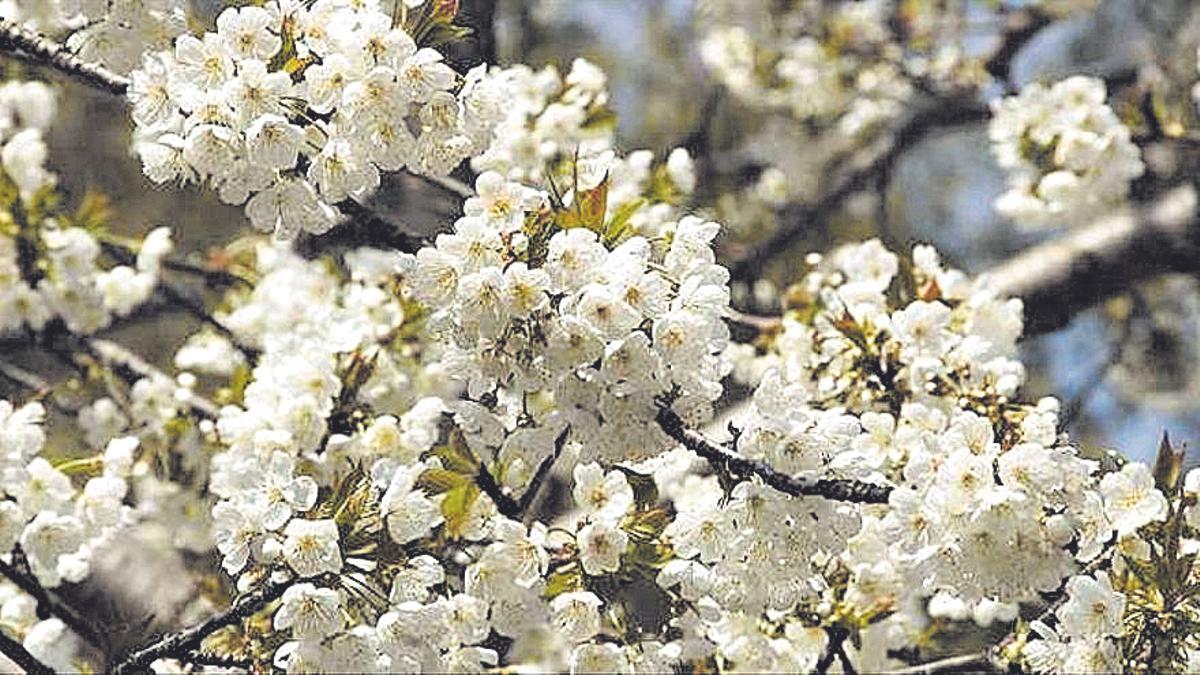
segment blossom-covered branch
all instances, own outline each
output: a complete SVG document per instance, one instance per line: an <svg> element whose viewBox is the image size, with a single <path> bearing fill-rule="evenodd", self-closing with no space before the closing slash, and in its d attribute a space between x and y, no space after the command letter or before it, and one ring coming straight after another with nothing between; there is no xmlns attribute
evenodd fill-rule
<svg viewBox="0 0 1200 675"><path fill-rule="evenodd" d="M205 638L221 628L235 624L256 613L269 603L279 598L291 585L291 580L283 581L271 581L241 597L227 610L215 615L192 627L166 635L149 645L133 652L117 663L113 670L117 674L144 669L155 660L161 658L185 658L195 649L199 647Z"/></svg>
<svg viewBox="0 0 1200 675"><path fill-rule="evenodd" d="M0 560L0 574L36 600L40 613L58 618L81 637L96 646L103 647L107 645L106 639L97 627L78 610L67 602L57 593L46 588L31 574L27 571L28 565L22 565L25 569L18 568L16 559L12 565ZM23 554L19 559L24 560Z"/></svg>
<svg viewBox="0 0 1200 675"><path fill-rule="evenodd" d="M814 478L788 475L775 469L764 462L742 457L711 441L702 434L686 428L680 417L668 408L661 408L656 421L666 434L703 458L720 471L727 471L742 477L757 476L766 484L779 491L794 496L819 496L834 500L861 503L887 504L892 488L858 481L834 478Z"/></svg>
<svg viewBox="0 0 1200 675"><path fill-rule="evenodd" d="M31 32L10 22L0 22L0 53L41 66L51 68L67 76L80 81L88 85L116 95L124 95L130 87L130 80L99 65L87 62L79 58L63 45Z"/></svg>

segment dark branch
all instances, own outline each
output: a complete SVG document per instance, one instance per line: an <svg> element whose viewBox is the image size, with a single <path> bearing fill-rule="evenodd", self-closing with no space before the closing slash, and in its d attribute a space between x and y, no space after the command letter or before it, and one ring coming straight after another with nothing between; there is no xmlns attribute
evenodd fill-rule
<svg viewBox="0 0 1200 675"><path fill-rule="evenodd" d="M1034 7L1029 7L1006 15L1006 26L999 46L984 63L984 70L1007 88L1009 84L1012 62L1018 53L1044 28L1050 25L1052 18L1046 12Z"/></svg>
<svg viewBox="0 0 1200 675"><path fill-rule="evenodd" d="M845 654L843 644L849 636L849 631L842 626L834 625L826 629L829 641L825 651L815 666L814 672L820 675L826 675L836 658L842 658L844 666L849 664L849 659Z"/></svg>
<svg viewBox="0 0 1200 675"><path fill-rule="evenodd" d="M279 598L291 584L289 580L281 582L269 582L254 591L241 597L226 611L213 616L197 625L178 632L166 635L153 643L132 653L116 665L112 672L117 674L144 669L155 660L161 658L178 658L186 660L201 644L206 637L219 629L235 624L256 613L269 603Z"/></svg>
<svg viewBox="0 0 1200 675"><path fill-rule="evenodd" d="M835 500L859 503L887 504L892 488L848 479L800 477L783 473L763 462L740 456L711 441L698 432L685 428L683 421L672 411L667 408L661 408L656 421L666 434L706 460L715 468L743 476L758 476L764 483L781 492L794 496L819 496Z"/></svg>
<svg viewBox="0 0 1200 675"><path fill-rule="evenodd" d="M304 238L297 242L297 250L307 257L314 257L321 252L329 250L333 246L343 246L347 248L355 248L365 246L397 250L403 252L414 253L427 243L422 239L411 235L401 230L398 225L384 218L358 202L348 199L336 205L347 216L346 220L323 234Z"/></svg>
<svg viewBox="0 0 1200 675"><path fill-rule="evenodd" d="M814 203L789 209L786 224L731 265L731 278L736 279L747 279L756 275L767 260L785 251L800 240L808 227L826 220L835 214L849 197L875 185L877 176L889 172L894 162L934 130L984 121L989 113L987 106L974 100L963 99L959 100L939 100L914 113L890 135L869 147L860 155L852 159L850 168L834 178L819 200Z"/></svg>
<svg viewBox="0 0 1200 675"><path fill-rule="evenodd" d="M257 357L258 349L246 344L228 327L222 323L208 310L202 298L198 297L187 289L163 279L159 283L159 290L168 302L180 307L227 339L252 363ZM188 271L204 275L206 282L210 281L215 284L228 285L235 283L248 283L243 279L226 271L199 267L177 260L174 264L177 270L181 266ZM123 264L132 265L135 261L135 256L129 248L110 242L102 242L103 249ZM173 266L168 261L164 261L164 266Z"/></svg>
<svg viewBox="0 0 1200 675"><path fill-rule="evenodd" d="M0 53L16 58L28 63L50 68L93 87L118 96L126 94L130 85L130 80L99 65L85 62L63 45L31 32L9 22L0 22Z"/></svg>
<svg viewBox="0 0 1200 675"><path fill-rule="evenodd" d="M514 520L520 520L522 515L522 508L518 501L512 497L499 485L483 463L481 461L476 476L476 483L484 494L488 495L496 505L499 512L503 515Z"/></svg>
<svg viewBox="0 0 1200 675"><path fill-rule="evenodd" d="M565 447L570 428L566 427L555 439L552 455L544 460L539 466L530 482L530 484L519 500L518 505L522 514L526 514L535 501L542 486L560 455Z"/></svg>
<svg viewBox="0 0 1200 675"><path fill-rule="evenodd" d="M39 661L21 644L0 630L0 652L29 675L54 675L54 670Z"/></svg>
<svg viewBox="0 0 1200 675"><path fill-rule="evenodd" d="M1108 217L1049 242L1032 247L988 272L993 289L1001 295L1020 298L1025 302L1025 334L1042 334L1063 327L1078 313L1127 290L1135 283L1166 273L1194 273L1200 270L1200 226L1197 214L1195 189L1188 185L1171 190L1151 204L1135 207L1130 215L1119 214Z"/></svg>
<svg viewBox="0 0 1200 675"><path fill-rule="evenodd" d="M93 645L102 648L107 647L107 640L96 627L73 607L55 593L43 587L27 569L27 565L20 565L24 555L16 555L13 565L0 560L0 574L9 580L21 590L34 598L38 605L37 609L39 617L46 618L53 616L62 620L65 625L82 638Z"/></svg>

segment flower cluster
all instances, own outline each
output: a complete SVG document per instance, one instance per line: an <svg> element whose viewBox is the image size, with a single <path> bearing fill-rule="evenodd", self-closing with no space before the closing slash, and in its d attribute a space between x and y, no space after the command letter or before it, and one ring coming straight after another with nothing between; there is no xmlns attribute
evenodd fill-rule
<svg viewBox="0 0 1200 675"><path fill-rule="evenodd" d="M655 240L628 233L623 224L579 192L570 206L550 206L544 194L487 172L478 179L479 196L468 200L452 234L439 235L435 246L423 249L410 261L412 295L431 309L430 324L446 347L442 358L450 375L467 382L471 399L500 395L499 406L510 410L530 395L551 395L558 407L555 423L569 424L572 438L583 443L590 453L615 461L656 454L668 441L652 429L660 400L667 396L688 420L703 421L710 403L721 394L720 381L727 369L720 355L729 338L723 319L728 307L727 270L714 263L712 244L720 225L689 216L663 226L664 236ZM537 466L537 457L524 457L526 468Z"/></svg>
<svg viewBox="0 0 1200 675"><path fill-rule="evenodd" d="M40 403L30 403L16 409L9 401L0 401L0 459L3 463L1 485L6 500L0 502L0 551L7 553L19 544L36 579L45 587L55 587L64 582L79 582L88 575L93 551L111 542L120 529L131 521L131 509L124 503L138 442L137 438L125 437L111 441L100 458L101 474L88 479L82 490L78 489L69 475L62 470L75 468L71 462L55 467L42 454L46 439L43 427L45 412Z"/></svg>
<svg viewBox="0 0 1200 675"><path fill-rule="evenodd" d="M139 65L144 51L168 48L173 39L187 30L188 0L115 0L9 0L0 4L0 18L41 34L55 36L70 32L65 44L85 62L100 64L119 73L128 73Z"/></svg>
<svg viewBox="0 0 1200 675"><path fill-rule="evenodd" d="M1113 638L1124 634L1123 623L1126 598L1122 593L1114 591L1108 575L1102 572L1094 576L1075 575L1066 584L1067 601L1054 612L1059 626L1058 632L1042 621L1035 621L1030 629L1041 638L1032 640L1024 649L1025 661L1034 672L1117 672L1121 670L1120 652Z"/></svg>
<svg viewBox="0 0 1200 675"><path fill-rule="evenodd" d="M53 93L46 85L35 82L9 82L0 87L0 202L0 320L0 334L17 331L25 326L40 331L49 321L60 318L73 333L91 333L107 326L115 316L126 316L150 297L159 283L161 261L173 248L169 228L156 228L140 243L133 263L101 267L102 248L96 232L76 225L57 208L56 175L46 168L47 148L42 135L53 119L56 108Z"/></svg>
<svg viewBox="0 0 1200 675"><path fill-rule="evenodd" d="M865 2L824 6L819 3L796 3L780 15L779 9L769 2L734 2L726 0L704 3L700 18L705 31L701 46L701 56L714 77L745 105L764 110L782 110L803 121L835 120L844 135L856 136L899 114L912 91L899 62L900 50L894 45L888 25L891 2Z"/></svg>
<svg viewBox="0 0 1200 675"><path fill-rule="evenodd" d="M972 619L982 625L1015 619L1019 604L1056 590L1077 564L1096 560L1114 536L1127 538L1166 517L1166 501L1143 464L1130 464L1100 480L1098 462L1083 458L1057 434L1058 403L1050 398L1029 406L1014 403L1025 372L1014 356L1022 322L1020 301L998 299L985 284L943 267L932 248L916 247L912 266L902 273L899 258L874 241L840 248L813 268L787 296L794 305L763 364L741 363L740 371L759 374L760 381L748 413L737 423L736 450L789 474L847 477L891 487L887 507L857 507L809 497L795 499L751 483L737 484L724 504L715 497L676 502L677 517L664 531L689 574L679 589L715 605L698 616L695 631L726 659L756 670L790 668L805 642L780 643L769 639L772 630L784 630L793 611L813 611L820 621L867 625L858 668L888 668L883 652L910 643L935 620ZM845 585L829 585L841 573Z"/></svg>
<svg viewBox="0 0 1200 675"><path fill-rule="evenodd" d="M564 159L593 156L613 147L612 114L608 107L609 97L606 74L590 62L581 58L575 60L565 79L552 64L537 71L523 64L493 69L493 75L510 94L503 119L496 125L495 137L483 153L472 159L471 166L476 172L497 171L510 180L535 185L544 179L548 167L555 168Z"/></svg>
<svg viewBox="0 0 1200 675"><path fill-rule="evenodd" d="M1009 189L994 203L998 212L1028 227L1072 226L1087 222L1125 204L1132 181L1144 173L1139 147L1132 142L1129 130L1106 103L1106 87L1101 79L1074 75L1049 87L1036 83L1025 87L1020 93L996 102L989 130L993 152L999 165L1008 172Z"/></svg>
<svg viewBox="0 0 1200 675"><path fill-rule="evenodd" d="M227 8L217 19L216 32L178 37L173 49L147 55L130 88L137 150L147 176L155 183L208 181L228 204L243 204L254 227L287 239L299 232L321 233L335 224L339 216L335 205L347 199L362 200L379 187L381 170L443 175L490 143L493 126L502 115L502 92L479 67L462 77L449 67L435 49L418 46L409 33L373 4L320 0L311 4L275 0L262 7Z"/></svg>
<svg viewBox="0 0 1200 675"><path fill-rule="evenodd" d="M282 554L302 576L314 563L298 562L306 553L288 548L295 538L318 537L322 530L304 530L321 521L292 520L315 506L318 484L312 476L296 472L300 463L322 468L318 475L326 485L355 458L347 451L337 460L325 451L329 444L343 446L348 439L331 428L331 419L348 385L343 382L347 368L366 368L370 375L354 383L355 397L388 412L390 402L415 403L412 385L388 345L406 318L403 302L384 291L399 255L364 249L346 255L353 278L343 282L320 263L305 261L284 248L263 245L255 253L260 280L248 296L234 299L235 307L220 320L244 343L261 350L238 404L223 407L213 429L225 450L212 457L211 491L222 499L214 508L217 544L229 574L239 573L251 562L272 562ZM437 434L402 433L390 416L390 433L375 432L397 443L406 438L424 451ZM208 352L219 358L228 345ZM417 417L428 416L419 405L414 405ZM200 358L201 372L212 372ZM220 343L214 335L205 339Z"/></svg>
<svg viewBox="0 0 1200 675"><path fill-rule="evenodd" d="M494 137L485 151L471 161L472 168L481 173L497 172L508 180L547 190L595 191L603 184L603 198L608 214L621 213L631 231L653 238L663 225L682 216L677 204L695 189L696 177L692 159L685 148L674 148L663 162L656 164L653 151L639 149L622 156L616 153L606 74L586 59L576 59L565 79L553 65L536 71L524 65L492 69L490 76L510 94L503 119L496 125Z"/></svg>

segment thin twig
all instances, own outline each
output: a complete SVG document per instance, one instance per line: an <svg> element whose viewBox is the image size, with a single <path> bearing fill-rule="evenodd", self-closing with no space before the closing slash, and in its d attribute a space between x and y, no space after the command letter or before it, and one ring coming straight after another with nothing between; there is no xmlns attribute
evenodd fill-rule
<svg viewBox="0 0 1200 675"><path fill-rule="evenodd" d="M161 264L165 268L201 277L207 286L218 289L238 285L253 286L253 281L230 270L192 261L185 257L173 254L162 257ZM102 250L128 266L136 262L135 242L111 236L106 236L99 239Z"/></svg>
<svg viewBox="0 0 1200 675"><path fill-rule="evenodd" d="M52 408L66 415L73 415L79 412L77 408L60 402L55 395L52 385L40 375L24 369L10 362L0 360L0 377L8 380L19 386L32 391L34 400L43 401Z"/></svg>
<svg viewBox="0 0 1200 675"><path fill-rule="evenodd" d="M991 673L1004 672L1003 668L998 667L995 661L988 652L975 653L950 657L891 671L892 675L935 675L943 673L960 673L964 672L977 673L986 672Z"/></svg>
<svg viewBox="0 0 1200 675"><path fill-rule="evenodd" d="M685 428L682 420L673 411L664 407L658 413L657 422L666 434L706 460L715 468L742 476L758 476L764 483L781 492L794 496L818 496L840 501L881 504L887 503L892 488L848 479L800 477L783 473L763 462L738 455L713 442L698 432Z"/></svg>
<svg viewBox="0 0 1200 675"><path fill-rule="evenodd" d="M253 664L250 660L239 658L212 654L196 649L194 649L182 660L195 665L208 666L212 666L220 668L250 670Z"/></svg>
<svg viewBox="0 0 1200 675"><path fill-rule="evenodd" d="M207 636L220 629L237 623L259 611L269 603L279 598L291 584L291 580L281 582L268 582L254 591L241 597L226 611L213 616L193 627L166 635L149 645L130 654L113 668L113 672L118 674L131 671L144 669L155 660L161 658L178 658L185 659L195 651Z"/></svg>
<svg viewBox="0 0 1200 675"><path fill-rule="evenodd" d="M419 178L452 194L464 200L476 196L475 190L465 183L450 176L438 176L414 174Z"/></svg>
<svg viewBox="0 0 1200 675"><path fill-rule="evenodd" d="M229 340L251 363L258 357L258 349L244 343L232 330L217 319L208 309L203 300L184 288L161 278L158 285L160 291L167 300L182 308ZM135 255L130 248L111 241L101 242L105 250L123 264L132 265L135 261ZM210 279L227 284L231 279L243 283L249 282L228 272L190 266L189 271L204 274L206 281Z"/></svg>
<svg viewBox="0 0 1200 675"><path fill-rule="evenodd" d="M94 358L107 365L130 383L142 378L157 379L171 379L168 375L132 351L112 341L98 338L83 338L82 343L86 351ZM200 416L215 420L219 414L219 406L200 395L193 393L186 400L187 405Z"/></svg>
<svg viewBox="0 0 1200 675"><path fill-rule="evenodd" d="M886 172L901 155L916 145L934 130L980 122L987 119L990 111L986 105L971 99L956 100L938 100L915 112L894 131L883 140L874 144L854 160L851 169L836 177L832 184L816 202L790 210L788 222L730 266L732 279L747 279L760 270L765 261L789 249L813 223L821 223L834 214L849 197L873 185L876 177L882 172Z"/></svg>
<svg viewBox="0 0 1200 675"><path fill-rule="evenodd" d="M29 675L54 675L55 671L41 662L35 657L21 644L2 631L0 631L0 652Z"/></svg>
<svg viewBox="0 0 1200 675"><path fill-rule="evenodd" d="M123 95L129 90L130 80L98 64L85 62L63 45L36 34L10 22L0 22L0 53L15 57L29 63L50 68L91 86L115 95Z"/></svg>
<svg viewBox="0 0 1200 675"><path fill-rule="evenodd" d="M193 316L212 328L218 333L224 337L252 364L260 354L258 349L244 343L235 332L219 320L209 311L202 300L193 296L181 287L165 282L160 282L160 288L167 299L177 304Z"/></svg>
<svg viewBox="0 0 1200 675"><path fill-rule="evenodd" d="M17 555L12 565L0 559L0 573L20 589L32 597L37 602L39 617L46 618L52 616L57 617L75 633L88 642L97 647L103 649L107 647L107 641L104 635L87 619L73 607L55 593L42 586L31 573L18 567L18 563L23 560L23 556Z"/></svg>

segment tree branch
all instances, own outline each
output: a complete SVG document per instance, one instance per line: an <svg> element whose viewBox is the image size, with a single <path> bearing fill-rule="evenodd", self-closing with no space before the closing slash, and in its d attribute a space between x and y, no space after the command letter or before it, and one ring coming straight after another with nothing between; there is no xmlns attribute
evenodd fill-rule
<svg viewBox="0 0 1200 675"><path fill-rule="evenodd" d="M977 653L950 657L897 670L891 671L892 675L936 675L944 673L1000 673L1005 672L1003 668L999 668L988 652Z"/></svg>
<svg viewBox="0 0 1200 675"><path fill-rule="evenodd" d="M1042 334L1065 326L1076 314L1128 289L1133 284L1168 272L1194 273L1200 270L1200 220L1197 215L1196 189L1188 184L1170 190L1152 203L1133 207L1132 213L1112 215L1049 242L1032 247L989 271L991 288L1001 295L1021 298L1025 305L1025 334Z"/></svg>
<svg viewBox="0 0 1200 675"><path fill-rule="evenodd" d="M522 510L520 504L501 487L484 464L480 461L476 476L476 483L484 494L491 498L502 515L514 520L521 520Z"/></svg>
<svg viewBox="0 0 1200 675"><path fill-rule="evenodd" d="M98 64L85 62L64 46L9 22L0 22L0 53L39 66L50 68L90 86L118 96L126 94L130 85L130 80Z"/></svg>
<svg viewBox="0 0 1200 675"><path fill-rule="evenodd" d="M555 439L552 455L544 460L539 466L529 485L518 501L518 505L522 514L527 515L528 511L535 501L542 486L560 455L565 447L570 429L568 425Z"/></svg>
<svg viewBox="0 0 1200 675"><path fill-rule="evenodd" d="M206 307L204 301L184 288L160 278L158 288L168 301L174 303L230 341L251 363L258 357L258 349L242 342L239 336L215 317ZM249 282L226 271L200 268L188 264L185 270L204 275L205 280L228 285L235 282L244 283ZM132 249L110 241L101 241L103 249L123 264L132 265L136 261ZM184 263L176 262L176 268ZM171 266L165 261L164 266Z"/></svg>
<svg viewBox="0 0 1200 675"><path fill-rule="evenodd" d="M1200 215L1197 211L1197 193L1193 186L1186 184L1169 190L1152 203L1133 206L1130 212L1111 215L1047 242L1033 246L983 273L990 288L1000 296L1021 298L1024 303L1024 335L1031 336L1045 334L1063 327L1078 314L1109 298L1126 291L1134 284L1168 273L1200 273ZM779 317L761 317L734 313L729 321L761 332L779 329Z"/></svg>
<svg viewBox="0 0 1200 675"><path fill-rule="evenodd" d="M850 196L874 185L877 176L890 170L893 163L910 148L916 145L933 130L984 121L988 118L989 108L982 103L966 97L947 100L937 100L915 112L891 134L869 147L861 154L851 159L851 168L836 177L820 199L814 203L789 209L788 223L754 247L730 266L731 278L745 280L759 272L766 261L789 248L799 240L810 224L824 221L834 215Z"/></svg>
<svg viewBox="0 0 1200 675"><path fill-rule="evenodd" d="M794 496L820 496L829 499L849 502L882 504L886 503L893 488L847 479L800 477L780 472L764 462L740 456L711 441L698 432L685 428L682 420L672 411L664 406L658 413L657 422L666 434L706 460L715 468L726 470L741 476L758 476L764 483L781 492Z"/></svg>
<svg viewBox="0 0 1200 675"><path fill-rule="evenodd" d="M826 632L830 638L825 651L814 667L814 672L820 675L825 675L834 662L835 658L840 659L843 665L843 672L849 675L853 674L849 658L845 653L844 644L850 633L845 627L837 625L827 627Z"/></svg>
<svg viewBox="0 0 1200 675"><path fill-rule="evenodd" d="M35 400L44 401L52 407L59 410L65 414L75 414L78 410L73 410L62 404L55 398L52 385L39 375L24 369L8 361L0 360L0 377L33 392Z"/></svg>
<svg viewBox="0 0 1200 675"><path fill-rule="evenodd" d="M131 382L143 378L171 378L166 374L132 351L112 341L98 338L82 338L82 344L89 355L110 367L125 379ZM185 403L198 415L215 420L219 414L219 406L194 392Z"/></svg>
<svg viewBox="0 0 1200 675"><path fill-rule="evenodd" d="M1037 7L1028 7L1005 15L1006 25L999 46L984 63L985 71L1009 89L1012 62L1019 52L1042 30L1052 23L1052 16Z"/></svg>
<svg viewBox="0 0 1200 675"><path fill-rule="evenodd" d="M38 606L38 614L40 618L57 617L74 632L89 643L102 649L107 648L107 640L96 627L73 607L55 593L45 588L28 572L18 568L17 564L24 556L15 556L13 565L0 560L0 573L22 591L34 598Z"/></svg>
<svg viewBox="0 0 1200 675"><path fill-rule="evenodd" d="M206 637L217 630L237 623L259 611L269 603L279 598L292 582L289 580L281 582L270 581L259 588L241 597L226 611L213 616L197 625L162 637L153 643L128 655L113 668L113 672L117 674L144 669L155 660L161 658L174 658L187 659L201 644Z"/></svg>
<svg viewBox="0 0 1200 675"><path fill-rule="evenodd" d="M29 675L54 675L55 671L39 661L21 644L2 631L0 631L0 652Z"/></svg>

